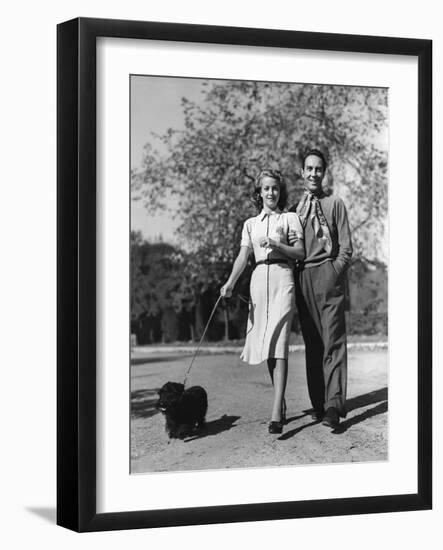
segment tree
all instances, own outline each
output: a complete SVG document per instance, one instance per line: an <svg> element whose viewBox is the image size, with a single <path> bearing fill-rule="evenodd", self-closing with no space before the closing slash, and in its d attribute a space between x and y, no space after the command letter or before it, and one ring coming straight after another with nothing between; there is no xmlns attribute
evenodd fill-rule
<svg viewBox="0 0 443 550"><path fill-rule="evenodd" d="M170 332L175 332L171 325L177 314L192 307L192 296L187 286L187 278L182 276L187 260L186 254L172 245L163 242L151 243L143 240L140 232L131 232L131 318L136 319L144 315L154 317L161 315L163 334Z"/></svg>
<svg viewBox="0 0 443 550"><path fill-rule="evenodd" d="M151 212L166 207L173 196L178 208L174 215L180 216L179 236L181 245L190 256L185 275L196 296L211 288L218 288L226 279L239 248L241 230L244 220L255 213L250 201L255 179L261 168L268 167L280 169L288 180L291 201L297 200L302 190L300 182L301 157L306 150L314 146L322 149L330 160L326 182L348 203L356 257L372 261L383 259L383 241L387 208L387 158L386 143L387 94L384 89L257 82L206 83L203 101L199 104L182 99L185 123L184 131L169 130L159 138L165 153L160 154L151 141L146 145L143 165L132 177L133 196L141 198Z"/></svg>
<svg viewBox="0 0 443 550"><path fill-rule="evenodd" d="M143 246L144 242L142 237L141 232L131 231L130 241L131 251L131 268L130 272L131 276L131 317L133 320L138 318L144 313L148 311L148 307L146 301L146 296L149 289L148 282L145 276L144 276L142 268L144 259L143 256Z"/></svg>

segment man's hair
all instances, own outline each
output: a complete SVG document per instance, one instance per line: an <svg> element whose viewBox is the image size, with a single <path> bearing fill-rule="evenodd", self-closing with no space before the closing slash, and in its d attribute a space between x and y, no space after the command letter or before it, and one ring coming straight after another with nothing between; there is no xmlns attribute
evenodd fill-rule
<svg viewBox="0 0 443 550"><path fill-rule="evenodd" d="M319 157L322 161L324 170L326 170L327 166L326 158L325 157L321 151L317 149L310 149L303 155L302 160L302 167L304 171L305 166L305 162L308 157L311 156L315 156Z"/></svg>
<svg viewBox="0 0 443 550"><path fill-rule="evenodd" d="M260 194L261 192L261 184L264 177L268 177L273 179L278 182L279 186L280 194L278 203L278 207L281 211L286 207L288 196L286 183L283 176L280 171L276 170L266 169L260 172L256 180L254 192L251 199L254 204L260 213L263 207L263 200Z"/></svg>

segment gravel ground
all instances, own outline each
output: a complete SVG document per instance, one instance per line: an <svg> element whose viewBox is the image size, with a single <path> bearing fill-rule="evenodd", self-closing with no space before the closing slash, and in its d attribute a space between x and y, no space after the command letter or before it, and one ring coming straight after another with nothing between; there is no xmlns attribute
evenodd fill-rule
<svg viewBox="0 0 443 550"><path fill-rule="evenodd" d="M307 413L310 407L304 370L304 353L290 353L288 383L286 397L288 408L288 422L282 435L270 435L267 430L271 409L273 392L265 364L254 366L245 365L236 355L199 355L194 364L187 385L201 384L208 392L209 403L206 428L184 440L168 440L162 415L156 411L157 390L167 381L182 381L190 362L189 355L163 353L151 354L133 353L131 372L131 472L136 473L159 471L175 471L259 467L316 463L381 461L388 459L388 430L387 349L363 350L349 350L348 403L349 414L336 431L313 421Z"/></svg>

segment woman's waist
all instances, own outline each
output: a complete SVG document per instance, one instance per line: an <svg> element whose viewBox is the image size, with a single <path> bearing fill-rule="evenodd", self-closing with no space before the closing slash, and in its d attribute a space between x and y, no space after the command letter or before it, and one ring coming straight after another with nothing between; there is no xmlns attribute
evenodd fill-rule
<svg viewBox="0 0 443 550"><path fill-rule="evenodd" d="M292 271L294 267L294 263L291 259L287 258L273 257L255 258L255 269L271 268L278 269L283 269L287 270Z"/></svg>
<svg viewBox="0 0 443 550"><path fill-rule="evenodd" d="M284 255L279 251L275 251L273 250L267 253L262 249L254 250L254 257L256 264L261 263L283 263L292 264L295 262L288 257Z"/></svg>
<svg viewBox="0 0 443 550"><path fill-rule="evenodd" d="M293 265L289 259L263 259L261 260L256 260L255 266L265 265L266 266L272 265L291 266Z"/></svg>

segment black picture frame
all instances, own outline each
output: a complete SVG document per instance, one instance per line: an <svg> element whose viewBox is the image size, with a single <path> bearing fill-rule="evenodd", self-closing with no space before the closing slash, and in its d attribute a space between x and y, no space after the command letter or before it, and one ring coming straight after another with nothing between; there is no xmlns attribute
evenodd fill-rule
<svg viewBox="0 0 443 550"><path fill-rule="evenodd" d="M431 509L432 503L432 207L432 42L428 40L334 34L148 22L80 18L58 24L57 35L57 133L58 229L57 326L57 524L79 532L296 518ZM161 510L124 511L116 513L96 513L96 352L96 252L96 41L97 37L106 37L287 48L344 52L413 55L418 61L418 312L418 350L417 365L418 387L418 450L417 493L353 498L233 505Z"/></svg>

